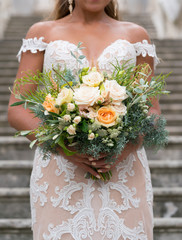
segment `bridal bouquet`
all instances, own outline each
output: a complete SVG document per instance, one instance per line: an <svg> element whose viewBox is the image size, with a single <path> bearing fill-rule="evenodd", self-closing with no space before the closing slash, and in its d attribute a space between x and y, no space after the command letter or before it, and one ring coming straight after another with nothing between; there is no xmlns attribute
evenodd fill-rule
<svg viewBox="0 0 182 240"><path fill-rule="evenodd" d="M50 151L55 152L58 146L62 148L66 155L70 156L77 152L90 155L95 158L99 157L100 153L107 153L106 162L114 163L121 152L129 141L136 143L140 135L143 135L143 144L148 147L154 146L158 148L164 146L167 142L167 132L165 128L166 121L163 117L155 115L147 115L151 105L152 98L157 97L168 92L164 90L165 84L165 79L168 75L160 75L152 78L150 82L148 81L151 74L151 70L148 64L143 64L136 66L130 65L128 61L121 65L118 61L114 66L114 70L111 75L106 72L101 72L97 66L83 68L79 68L74 73L69 69L60 70L59 66L53 67L52 70L44 73L39 72L36 74L28 73L22 78L16 80L13 92L16 98L21 100L11 106L15 106L23 104L25 108L28 108L42 121L38 128L30 131L22 131L15 134L23 136L30 134L35 134L36 139L30 145L31 148L35 143L40 144L44 152ZM26 84L36 84L38 88L34 91L29 91L21 93L20 88ZM98 173L103 180L109 180L112 175L111 170L106 173ZM81 65L84 55L77 56L71 51L72 55L77 61ZM87 172L87 178L97 179ZM75 151L69 151L69 146L74 147ZM76 49L80 48L81 43L79 43Z"/></svg>

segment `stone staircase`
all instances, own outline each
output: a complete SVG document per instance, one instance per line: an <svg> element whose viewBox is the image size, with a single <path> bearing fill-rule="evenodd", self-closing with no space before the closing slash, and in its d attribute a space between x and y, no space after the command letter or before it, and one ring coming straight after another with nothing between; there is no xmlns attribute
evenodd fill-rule
<svg viewBox="0 0 182 240"><path fill-rule="evenodd" d="M25 35L25 33L30 25L39 20L39 18L35 17L15 17L10 20L4 39L0 41L0 240L32 240L32 234L30 228L31 222L30 217L29 194L29 180L31 172L34 152L30 150L26 138L13 138L15 131L9 127L7 120L7 107L9 96L9 87L14 81L18 65L16 55L21 45L21 40ZM148 16L124 16L124 18L135 22L145 26L149 31L157 48L158 55L163 60L156 70L156 73L173 71L171 75L167 80L167 87L172 93L168 96L162 97L160 102L162 111L168 121L168 129L170 133L169 144L165 149L161 150L156 154L149 150L148 151L149 162L152 175L152 179L154 194L155 240L169 240L173 239L178 240L182 239L182 106L182 70L181 66L182 62L182 40L171 40L169 39L161 41L156 39L155 31Z"/></svg>

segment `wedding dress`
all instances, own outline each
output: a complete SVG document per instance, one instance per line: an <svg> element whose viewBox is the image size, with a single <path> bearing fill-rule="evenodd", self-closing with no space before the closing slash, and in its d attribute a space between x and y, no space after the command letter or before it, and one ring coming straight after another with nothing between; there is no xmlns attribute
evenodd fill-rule
<svg viewBox="0 0 182 240"><path fill-rule="evenodd" d="M129 155L128 158L121 162L112 170L113 176L111 180L106 182L90 180L84 178L85 172L80 168L61 156L55 155L48 153L46 159L43 159L43 155L40 148L37 147L34 160L30 183L31 212L32 216L32 225L34 240L84 240L153 240L153 196L150 172L146 155L144 148L139 149L135 152ZM44 42L43 38L23 39L23 43L18 55L19 61L21 56L22 52L30 51L35 54L38 51L45 51L44 58L44 71L51 69L53 65L59 64L62 67L66 66L74 71L76 68L76 61L70 53L76 51L76 45L68 41L62 40L58 40L48 43ZM145 57L148 55L154 58L155 66L158 62L154 44L149 44L146 40L132 44L128 40L118 39L105 48L98 59L98 65L101 70L110 72L114 69L110 62L116 63L116 58L121 62L124 60L131 60L130 63L136 64L137 56L141 55ZM86 57L83 61L83 66L90 66ZM79 49L79 54L84 54Z"/></svg>

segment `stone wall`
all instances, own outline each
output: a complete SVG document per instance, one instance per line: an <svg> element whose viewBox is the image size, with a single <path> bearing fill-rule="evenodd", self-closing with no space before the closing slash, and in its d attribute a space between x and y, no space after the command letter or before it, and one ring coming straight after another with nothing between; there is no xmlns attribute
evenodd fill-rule
<svg viewBox="0 0 182 240"><path fill-rule="evenodd" d="M4 38L3 37L4 31L6 27L8 21L11 15L12 11L12 4L11 0L0 0L0 39Z"/></svg>

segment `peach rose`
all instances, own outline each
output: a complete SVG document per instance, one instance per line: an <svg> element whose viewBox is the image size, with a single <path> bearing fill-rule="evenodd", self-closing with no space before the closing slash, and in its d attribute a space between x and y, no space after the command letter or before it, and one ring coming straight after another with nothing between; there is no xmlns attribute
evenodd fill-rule
<svg viewBox="0 0 182 240"><path fill-rule="evenodd" d="M106 127L110 127L116 124L116 120L118 115L113 107L109 106L103 106L105 107L101 107L97 112L97 119L101 125L105 126Z"/></svg>
<svg viewBox="0 0 182 240"><path fill-rule="evenodd" d="M60 110L55 107L55 101L53 97L52 98L51 94L48 94L45 99L45 100L42 105L43 105L44 109L48 111L49 112L57 113L58 115L59 111Z"/></svg>

